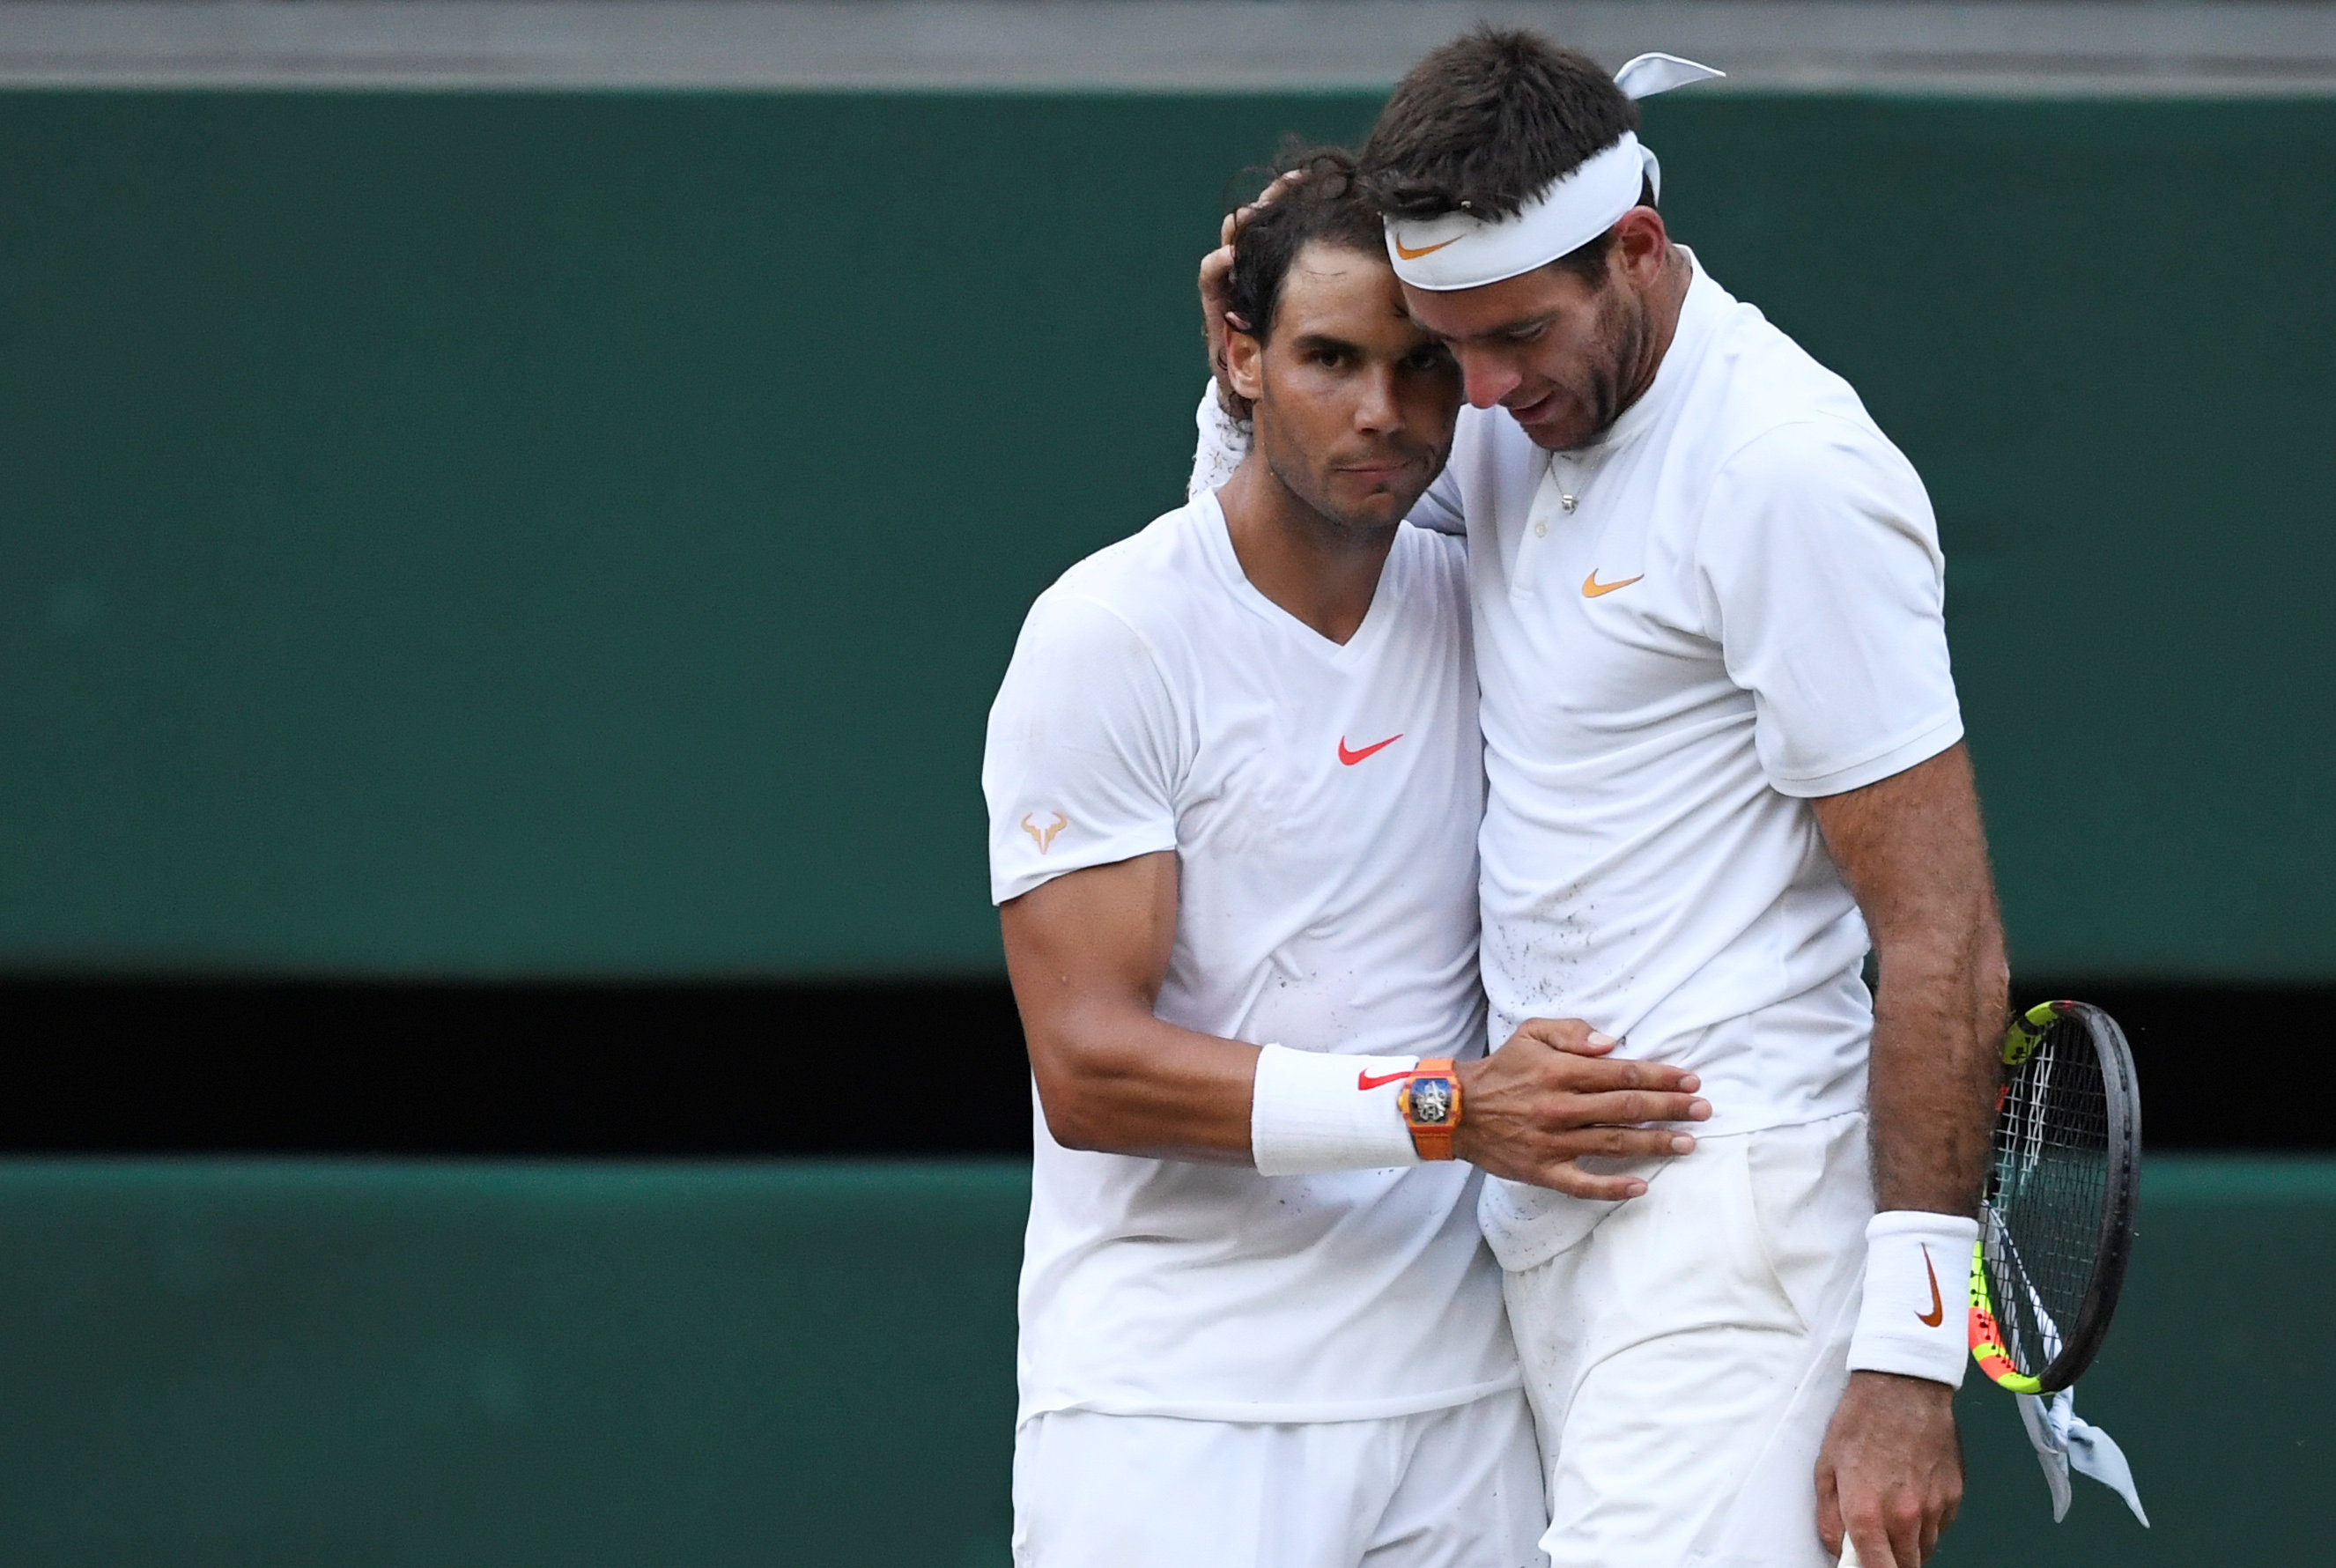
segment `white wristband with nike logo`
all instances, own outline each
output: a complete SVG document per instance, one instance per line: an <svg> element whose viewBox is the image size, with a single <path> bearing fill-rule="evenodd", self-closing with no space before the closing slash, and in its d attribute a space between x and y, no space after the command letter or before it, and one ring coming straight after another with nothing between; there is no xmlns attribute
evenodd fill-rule
<svg viewBox="0 0 2336 1568"><path fill-rule="evenodd" d="M1861 1310L1848 1353L1847 1368L1902 1374L1960 1388L1969 1361L1967 1295L1971 1261L1980 1229L1974 1219L1921 1211L1878 1213L1866 1227L1867 1258Z"/></svg>
<svg viewBox="0 0 2336 1568"><path fill-rule="evenodd" d="M1270 1044L1261 1047L1254 1083L1251 1118L1253 1160L1260 1174L1271 1176L1407 1166L1422 1163L1397 1103L1401 1086L1420 1058L1413 1057L1359 1057L1302 1051Z"/></svg>

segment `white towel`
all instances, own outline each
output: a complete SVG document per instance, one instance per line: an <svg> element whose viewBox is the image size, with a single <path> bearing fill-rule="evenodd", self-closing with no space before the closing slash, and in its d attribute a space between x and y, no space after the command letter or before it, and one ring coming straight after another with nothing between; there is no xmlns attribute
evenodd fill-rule
<svg viewBox="0 0 2336 1568"><path fill-rule="evenodd" d="M2045 1397L2016 1395L2019 1412L2040 1461L2052 1498L2055 1523L2064 1520L2071 1502L2070 1469L2095 1478L2117 1492L2145 1527L2148 1524L2128 1463L2117 1443L2104 1430L2075 1416L2073 1388Z"/></svg>

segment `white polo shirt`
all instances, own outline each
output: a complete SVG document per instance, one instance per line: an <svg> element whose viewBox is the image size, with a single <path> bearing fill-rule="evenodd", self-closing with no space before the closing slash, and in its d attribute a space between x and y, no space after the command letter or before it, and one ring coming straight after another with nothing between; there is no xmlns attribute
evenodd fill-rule
<svg viewBox="0 0 2336 1568"><path fill-rule="evenodd" d="M1536 447L1504 411L1464 411L1452 463L1413 520L1467 533L1491 795L1482 835L1484 972L1496 1040L1529 1016L1576 1016L1628 1038L1628 1055L1679 1064L1701 1075L1716 1135L1802 1123L1863 1107L1872 1005L1859 974L1869 940L1856 905L1825 850L1807 800L1881 781L1946 749L1962 734L1943 627L1943 560L1920 479L1847 385L1697 267L1673 342L1649 392L1592 447L1555 455ZM1504 1260L1533 1248L1494 1223L1504 1205L1486 1205ZM1514 1213L1547 1210L1553 1200L1503 1186Z"/></svg>
<svg viewBox="0 0 2336 1568"><path fill-rule="evenodd" d="M1205 494L1072 569L1034 604L990 717L985 767L994 898L1002 903L1068 872L1170 849L1178 856L1180 912L1157 1016L1220 1037L1345 1055L1476 1056L1484 1047L1483 1002L1477 977L1475 834L1484 790L1459 541L1401 528L1364 623L1345 646L1332 644L1262 596L1243 574L1214 495ZM1038 1116L1021 1299L1021 1416L1076 1408L1263 1423L1395 1416L1462 1403L1517 1384L1495 1269L1475 1221L1477 1177L1462 1164L1268 1179L1252 1169L1066 1150Z"/></svg>

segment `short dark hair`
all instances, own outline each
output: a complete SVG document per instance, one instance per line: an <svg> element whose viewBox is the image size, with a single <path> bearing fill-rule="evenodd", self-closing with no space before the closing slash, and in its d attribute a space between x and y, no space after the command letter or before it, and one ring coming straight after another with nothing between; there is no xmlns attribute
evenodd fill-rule
<svg viewBox="0 0 2336 1568"><path fill-rule="evenodd" d="M1380 114L1359 159L1358 175L1374 202L1391 218L1420 219L1462 209L1486 219L1514 216L1554 181L1639 126L1639 108L1603 68L1580 52L1558 47L1527 31L1482 26L1431 53L1401 81ZM1555 263L1593 278L1602 276L1612 237L1611 229ZM1651 206L1652 192L1642 189L1641 202Z"/></svg>
<svg viewBox="0 0 2336 1568"><path fill-rule="evenodd" d="M1355 156L1338 148L1288 147L1273 167L1276 176L1296 174L1292 185L1247 220L1235 239L1233 263L1227 286L1229 311L1244 324L1240 329L1262 342L1270 337L1290 266L1307 245L1317 241L1385 258L1383 219L1365 198L1357 177Z"/></svg>

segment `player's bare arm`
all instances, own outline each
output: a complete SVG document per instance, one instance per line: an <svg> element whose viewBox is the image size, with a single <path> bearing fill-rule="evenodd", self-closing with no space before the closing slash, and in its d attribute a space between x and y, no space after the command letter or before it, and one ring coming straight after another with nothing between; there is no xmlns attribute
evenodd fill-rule
<svg viewBox="0 0 2336 1568"><path fill-rule="evenodd" d="M1152 1011L1170 962L1177 906L1176 856L1166 851L1063 875L1000 907L1005 952L1049 1131L1066 1147L1219 1163L1247 1163L1251 1150L1251 1100L1259 1047L1164 1024Z"/></svg>
<svg viewBox="0 0 2336 1568"><path fill-rule="evenodd" d="M1153 1011L1170 959L1177 910L1176 857L1164 852L1066 874L1000 907L1007 959L1049 1131L1067 1147L1216 1163L1248 1163L1251 1148L1251 1099L1259 1047L1165 1024ZM1492 1057L1460 1065L1465 1111L1454 1142L1458 1156L1514 1178L1588 1196L1620 1199L1644 1192L1643 1180L1583 1172L1576 1162L1584 1154L1656 1155L1686 1153L1694 1144L1687 1135L1630 1124L1698 1121L1710 1115L1692 1076L1669 1066L1610 1057L1617 1043L1577 1020L1530 1020Z"/></svg>
<svg viewBox="0 0 2336 1568"><path fill-rule="evenodd" d="M1877 1207L1962 1215L1975 1213L1988 1158L2000 1041L2007 1011L2008 975L2001 931L1969 756L1961 743L1915 767L1866 787L1812 803L1827 844L1869 924L1880 968L1869 1087ZM1948 1386L1925 1379L1864 1370L1854 1374L1829 1430L1817 1471L1820 1534L1836 1553L1846 1524L1870 1568L1912 1568L1928 1558L1961 1501L1962 1475Z"/></svg>
<svg viewBox="0 0 2336 1568"><path fill-rule="evenodd" d="M2000 1046L2008 1014L2008 968L1969 754L1960 743L1927 761L1867 787L1812 803L1828 847L1858 901L1874 941L1879 970L1870 1089L1877 1207L1975 1214L1987 1167Z"/></svg>

